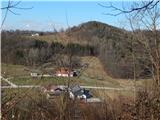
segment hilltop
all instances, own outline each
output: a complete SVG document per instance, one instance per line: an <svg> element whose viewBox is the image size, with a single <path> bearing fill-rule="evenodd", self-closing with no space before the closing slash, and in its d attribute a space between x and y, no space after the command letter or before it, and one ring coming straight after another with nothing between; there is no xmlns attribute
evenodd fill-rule
<svg viewBox="0 0 160 120"><path fill-rule="evenodd" d="M94 56L99 58L106 72L111 76L117 78L133 78L133 60L132 56L133 52L133 48L138 49L136 50L141 52L134 53L139 57L145 58L145 53L139 45L133 44L132 33L126 30L119 28L103 23L95 21L88 21L90 22L83 23L77 26L70 28L65 31L50 33L41 33L40 36L36 36L34 37L30 35L30 30L28 33L25 31L14 31L10 32L2 31L2 62L8 62L14 64L21 64L26 65L41 64L45 63L49 61L55 61L57 54L68 54L68 51L74 55L79 56ZM143 77L149 74L144 66L149 66L149 62L145 62L145 65L140 65L140 63L146 60L144 59L134 61L138 67L136 69L138 74L137 77ZM138 72L141 71L141 73Z"/></svg>

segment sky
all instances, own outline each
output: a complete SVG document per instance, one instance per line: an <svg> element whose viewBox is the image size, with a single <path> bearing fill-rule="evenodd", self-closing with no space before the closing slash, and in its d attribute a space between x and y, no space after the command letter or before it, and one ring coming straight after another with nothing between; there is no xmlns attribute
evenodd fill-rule
<svg viewBox="0 0 160 120"><path fill-rule="evenodd" d="M124 15L120 15L116 17L104 15L103 13L110 13L114 12L110 9L106 9L97 4L99 3L105 5L109 5L110 1L105 2L97 1L87 1L89 2L83 1L36 1L32 1L28 0L30 1L23 1L17 6L23 8L34 7L31 9L25 10L21 9L21 10L16 9L12 10L16 13L21 14L19 15L14 15L13 13L9 12L3 26L3 29L12 30L20 29L21 30L29 30L48 31L52 31L55 27L55 29L60 30L61 28L66 29L69 25L70 27L75 26L84 23L88 21L97 21L109 24L118 27L126 27ZM112 4L118 7L121 7L123 3L125 5L130 4L130 2L123 2L113 1ZM1 8L2 7L6 6L7 2L3 1L1 4ZM5 10L2 10L2 15L1 19L3 19L5 14ZM16 4L16 1L12 2Z"/></svg>

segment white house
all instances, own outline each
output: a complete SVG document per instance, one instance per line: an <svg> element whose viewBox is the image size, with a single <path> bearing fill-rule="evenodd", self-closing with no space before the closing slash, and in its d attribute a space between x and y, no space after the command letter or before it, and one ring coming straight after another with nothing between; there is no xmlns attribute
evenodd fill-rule
<svg viewBox="0 0 160 120"><path fill-rule="evenodd" d="M38 73L31 73L31 76L34 77L38 77Z"/></svg>
<svg viewBox="0 0 160 120"><path fill-rule="evenodd" d="M32 34L31 36L39 36L39 33L34 33L36 34Z"/></svg>

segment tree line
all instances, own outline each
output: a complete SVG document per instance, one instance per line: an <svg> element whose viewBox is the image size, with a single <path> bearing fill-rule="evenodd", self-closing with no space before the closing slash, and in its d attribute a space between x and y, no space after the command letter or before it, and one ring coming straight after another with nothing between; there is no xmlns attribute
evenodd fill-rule
<svg viewBox="0 0 160 120"><path fill-rule="evenodd" d="M2 31L2 63L20 64L25 65L37 65L42 64L49 61L56 61L56 59L58 59L59 54L63 56L71 53L72 55L79 56L86 56L95 55L96 53L94 47L90 45L83 45L71 43L69 43L65 45L61 43L57 42L47 43L46 41L38 40L35 38L31 38L25 37L21 35L17 34L17 31Z"/></svg>

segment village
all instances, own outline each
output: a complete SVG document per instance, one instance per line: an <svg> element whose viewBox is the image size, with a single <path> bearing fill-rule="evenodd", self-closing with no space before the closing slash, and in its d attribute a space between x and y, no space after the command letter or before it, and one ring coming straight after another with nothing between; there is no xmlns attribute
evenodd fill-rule
<svg viewBox="0 0 160 120"><path fill-rule="evenodd" d="M48 84L50 85L44 86L41 87L41 91L47 95L45 96L49 99L53 99L57 96L59 96L67 92L69 92L69 98L73 100L77 99L85 103L91 102L95 103L96 102L102 102L101 99L97 98L94 97L90 92L90 91L84 88L81 88L80 85L76 84L70 86L66 86L58 85L57 86L53 84ZM43 73L42 75L42 72L31 72L30 74L33 79L45 77L47 78L48 77L62 77L66 78L66 80L70 78L68 77L76 77L81 73L77 70L72 70L74 69L70 70L69 68L60 67L62 68L56 69L53 73L49 72L51 73Z"/></svg>
<svg viewBox="0 0 160 120"><path fill-rule="evenodd" d="M69 68L60 68L58 69L53 72L45 73L39 72L41 71L37 72L32 72L30 73L31 77L52 77L56 76L57 77L74 77L78 76L79 72L78 74L78 71L74 70L70 70Z"/></svg>

